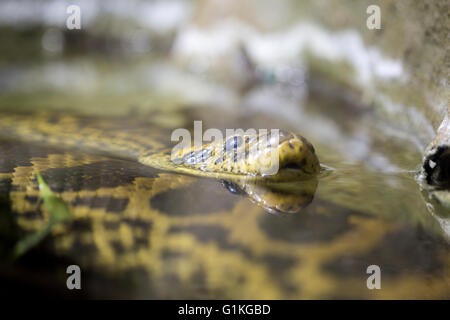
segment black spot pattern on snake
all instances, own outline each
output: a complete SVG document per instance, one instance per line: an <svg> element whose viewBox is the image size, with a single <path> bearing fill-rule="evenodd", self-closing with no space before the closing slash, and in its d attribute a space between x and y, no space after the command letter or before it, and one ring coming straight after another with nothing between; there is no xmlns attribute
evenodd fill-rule
<svg viewBox="0 0 450 320"><path fill-rule="evenodd" d="M39 201L39 197L37 196L32 196L26 195L24 198L24 200L28 202L33 204L38 202Z"/></svg>
<svg viewBox="0 0 450 320"><path fill-rule="evenodd" d="M196 284L196 288L199 295L199 299L210 299L210 297L214 297L214 294L210 292L207 288L207 277L208 271L203 268L199 268L198 270L194 272L190 280L191 282Z"/></svg>
<svg viewBox="0 0 450 320"><path fill-rule="evenodd" d="M187 256L187 254L182 252L169 249L163 249L161 253L161 257L166 260L169 259L179 259Z"/></svg>
<svg viewBox="0 0 450 320"><path fill-rule="evenodd" d="M239 252L247 259L262 266L266 266L271 273L276 274L287 274L294 266L298 265L298 259L274 254L268 254L261 257L255 255L247 247L240 244L231 242L229 236L230 231L220 226L214 225L200 225L179 226L173 226L168 231L169 234L174 233L180 233L184 232L193 235L197 241L204 243L213 243L223 250L233 250ZM298 292L297 288L291 283L287 277L282 277L277 279L278 285L282 287L284 292L291 294L299 293ZM166 256L173 258L182 258L182 256L168 253Z"/></svg>
<svg viewBox="0 0 450 320"><path fill-rule="evenodd" d="M39 210L34 210L32 211L27 211L20 214L20 217L29 220L39 220L43 218L42 212Z"/></svg>
<svg viewBox="0 0 450 320"><path fill-rule="evenodd" d="M112 188L129 184L133 182L135 178L140 177L155 178L158 176L155 170L146 166L133 162L121 160L108 160L67 168L52 168L42 172L43 178L54 192L92 190L96 190L100 188Z"/></svg>
<svg viewBox="0 0 450 320"><path fill-rule="evenodd" d="M116 240L112 241L111 240L110 244L114 251L118 254L123 254L125 250L124 246L123 245L120 241Z"/></svg>
<svg viewBox="0 0 450 320"><path fill-rule="evenodd" d="M103 224L103 226L106 228L104 229L116 231L120 228L120 221L105 221Z"/></svg>
<svg viewBox="0 0 450 320"><path fill-rule="evenodd" d="M125 198L101 197L85 197L81 198L77 197L73 202L70 202L70 205L79 206L79 205L86 206L93 208L105 208L108 212L119 213L123 211L129 203L129 199Z"/></svg>
<svg viewBox="0 0 450 320"><path fill-rule="evenodd" d="M141 237L135 237L134 240L134 245L135 249L144 248L149 248L150 246L148 239L148 235Z"/></svg>
<svg viewBox="0 0 450 320"><path fill-rule="evenodd" d="M365 215L360 213L319 200L315 200L299 214L281 217L270 215L263 215L260 217L259 224L261 228L269 236L275 239L287 241L287 242L302 243L330 242L338 236L351 230L353 227L348 220L351 215ZM322 211L330 212L330 215L323 215L319 213ZM320 227L322 231L318 234L313 231Z"/></svg>
<svg viewBox="0 0 450 320"><path fill-rule="evenodd" d="M3 196L8 195L9 193L12 189L12 179L8 178L6 179L0 179L0 197Z"/></svg>
<svg viewBox="0 0 450 320"><path fill-rule="evenodd" d="M402 275L425 274L434 274L440 276L444 279L447 275L443 261L439 260L438 256L445 257L450 255L450 249L443 239L439 240L428 234L421 227L405 226L397 230L388 233L376 247L362 254L342 255L336 259L329 262L323 267L327 272L344 277L367 277L366 270L369 265L378 265L381 269L382 277L393 277Z"/></svg>
<svg viewBox="0 0 450 320"><path fill-rule="evenodd" d="M217 244L221 249L239 249L238 245L230 243L228 237L230 231L220 226L192 225L188 226L182 226L184 227L176 226L169 228L169 233L173 233L186 232L190 234L194 235L197 240L204 243L213 242Z"/></svg>
<svg viewBox="0 0 450 320"><path fill-rule="evenodd" d="M138 228L142 230L147 232L151 230L153 223L152 221L146 221L137 219L123 218L120 221L134 228Z"/></svg>
<svg viewBox="0 0 450 320"><path fill-rule="evenodd" d="M223 189L218 181L207 179L199 179L195 182L185 187L164 192L156 195L149 200L151 207L160 211L165 214L177 216L213 214L222 211L230 211L239 199L231 194L223 192Z"/></svg>
<svg viewBox="0 0 450 320"><path fill-rule="evenodd" d="M98 249L95 243L87 243L81 242L80 238L76 238L73 242L71 247L69 250L73 253L81 253L84 255L93 255L97 253Z"/></svg>
<svg viewBox="0 0 450 320"><path fill-rule="evenodd" d="M298 260L291 257L273 254L268 254L259 259L261 263L267 266L271 274L284 274L288 275L289 271L296 266L298 266ZM298 290L292 283L288 277L279 277L278 280L279 285L283 288L283 291L289 294L298 294Z"/></svg>
<svg viewBox="0 0 450 320"><path fill-rule="evenodd" d="M296 265L297 261L296 259L292 257L273 254L267 254L260 259L263 263L268 265L272 272L279 272L286 271L290 269L295 265Z"/></svg>
<svg viewBox="0 0 450 320"><path fill-rule="evenodd" d="M82 219L77 219L70 222L70 227L71 231L84 232L90 232L93 230L92 227L92 221L86 218Z"/></svg>
<svg viewBox="0 0 450 320"><path fill-rule="evenodd" d="M0 160L0 173L12 173L17 166L32 166L31 159L33 157L45 157L49 154L59 154L63 153L63 152L54 148L30 144L14 141L5 141L0 139L0 151L1 155Z"/></svg>

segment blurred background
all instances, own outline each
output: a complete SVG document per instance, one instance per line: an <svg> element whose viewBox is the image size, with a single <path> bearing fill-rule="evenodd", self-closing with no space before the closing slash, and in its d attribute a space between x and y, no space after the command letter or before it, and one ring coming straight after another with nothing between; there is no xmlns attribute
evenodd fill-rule
<svg viewBox="0 0 450 320"><path fill-rule="evenodd" d="M228 109L236 113L263 112L299 127L298 123L310 125L303 113L311 111L321 118L313 126L321 140L329 142L346 154L355 153L355 157L366 157L363 144L354 141L346 148L346 142L336 140L336 127L358 126L348 117L372 112L392 134L399 135L422 152L431 140L447 109L448 78L448 3L444 1L424 1L419 4L408 1L339 1L332 4L327 1L180 1L21 1L0 2L0 31L2 40L0 58L0 107L31 108L36 107L74 109L89 112L128 113L131 109L167 111L188 106ZM372 4L378 5L381 11L381 28L369 30L367 7ZM68 5L78 5L81 15L81 28L69 30L66 25L70 15L67 11ZM162 116L172 128L179 125L176 114ZM353 128L360 140L367 136L365 123L360 129ZM313 98L320 106L308 107Z"/></svg>

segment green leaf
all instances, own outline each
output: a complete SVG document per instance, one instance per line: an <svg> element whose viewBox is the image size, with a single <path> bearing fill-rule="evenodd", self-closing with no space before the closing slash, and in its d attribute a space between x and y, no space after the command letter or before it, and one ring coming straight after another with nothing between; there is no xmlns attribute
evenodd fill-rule
<svg viewBox="0 0 450 320"><path fill-rule="evenodd" d="M48 223L40 229L17 242L13 251L13 257L16 258L22 255L43 240L50 232L54 224L65 222L72 219L72 215L67 204L59 197L54 194L45 182L39 172L36 173L40 191L40 197L44 200L44 205L48 212L50 217Z"/></svg>
<svg viewBox="0 0 450 320"><path fill-rule="evenodd" d="M50 222L54 222L54 223L67 221L72 218L70 211L66 203L59 197L54 194L45 182L39 172L35 172L38 180L41 198L43 199L45 207L49 213L50 217Z"/></svg>
<svg viewBox="0 0 450 320"><path fill-rule="evenodd" d="M36 176L38 181L40 193L41 197L45 199L45 197L55 196L51 190L48 186L43 179L41 175L37 170L36 172Z"/></svg>
<svg viewBox="0 0 450 320"><path fill-rule="evenodd" d="M45 238L49 233L53 225L54 224L49 222L41 229L25 237L17 242L14 248L13 253L13 258L17 258L21 256L25 253L30 249L35 246Z"/></svg>

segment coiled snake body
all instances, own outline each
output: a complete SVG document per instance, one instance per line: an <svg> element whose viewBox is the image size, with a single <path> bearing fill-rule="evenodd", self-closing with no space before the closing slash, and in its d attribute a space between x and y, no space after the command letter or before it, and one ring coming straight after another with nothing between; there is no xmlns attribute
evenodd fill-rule
<svg viewBox="0 0 450 320"><path fill-rule="evenodd" d="M20 274L36 288L52 282L49 290L65 293L65 269L68 264L79 264L86 277L83 290L94 297L196 298L260 298L387 297L409 295L412 288L433 288L434 297L446 297L448 287L440 276L430 277L426 283L414 274L386 284L383 292L367 291L364 269L347 276L337 275L331 263L347 256L363 254L377 247L394 228L390 224L356 211L336 206L321 200L311 202L317 187L320 168L313 146L303 137L293 134L282 133L276 147L279 152L280 173L267 177L259 176L256 163L262 152L250 155L245 151L253 144L250 137L230 137L220 145L214 142L189 149L174 164L167 144L170 131L158 127L149 120L136 117L97 117L49 112L28 113L2 112L0 119L0 203L11 212L18 238L42 228L48 218L48 213L40 201L35 174L38 170L52 190L68 204L75 219L67 223L55 225L50 236L31 251L43 262L50 252L53 260L37 276L32 268L22 266ZM221 180L229 193L211 177ZM440 271L449 272L447 260ZM319 237L310 231L321 229ZM240 149L244 157L235 157Z"/></svg>

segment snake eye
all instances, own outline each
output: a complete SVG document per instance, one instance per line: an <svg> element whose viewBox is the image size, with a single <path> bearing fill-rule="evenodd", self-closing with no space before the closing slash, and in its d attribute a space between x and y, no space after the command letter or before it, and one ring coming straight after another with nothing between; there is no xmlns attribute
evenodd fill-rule
<svg viewBox="0 0 450 320"><path fill-rule="evenodd" d="M221 180L222 185L227 189L230 193L238 195L246 194L244 190L237 185L236 183L224 180Z"/></svg>
<svg viewBox="0 0 450 320"><path fill-rule="evenodd" d="M230 151L235 150L242 145L243 141L243 138L240 136L235 136L228 139L225 144L225 151Z"/></svg>

